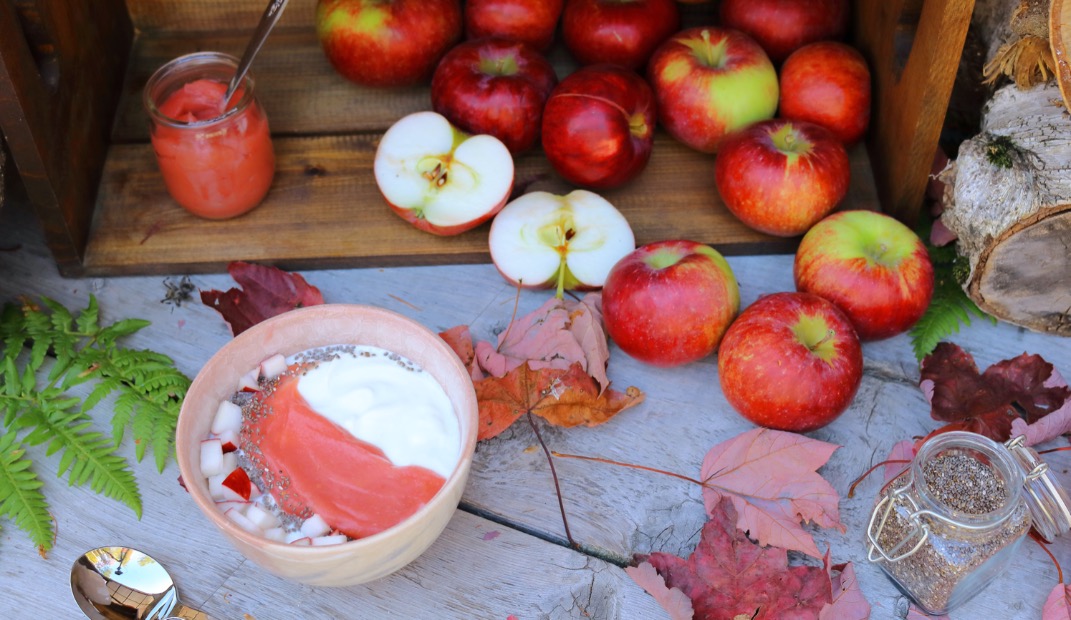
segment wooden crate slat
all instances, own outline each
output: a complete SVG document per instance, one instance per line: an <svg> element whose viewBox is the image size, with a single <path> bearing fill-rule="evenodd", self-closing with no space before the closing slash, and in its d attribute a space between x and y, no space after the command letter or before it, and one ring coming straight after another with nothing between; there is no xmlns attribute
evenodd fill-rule
<svg viewBox="0 0 1071 620"><path fill-rule="evenodd" d="M426 86L400 89L382 89L364 88L347 81L337 74L326 59L314 32L303 29L274 31L258 55L251 72L256 82L257 96L268 115L272 133L278 135L328 135L341 133L383 131L403 115L430 108L429 90ZM240 55L248 35L209 34L211 35L143 37L138 39L112 134L114 142L144 141L148 139L148 118L142 102L142 91L151 74L168 61L187 53L210 50Z"/></svg>
<svg viewBox="0 0 1071 620"><path fill-rule="evenodd" d="M148 144L115 145L109 152L85 265L87 274L182 273L222 271L230 260L260 261L290 268L450 264L489 261L487 242L488 224L456 237L438 237L417 230L388 210L370 173L377 135L357 135L276 138L277 176L265 203L240 219L213 222L189 215L168 198ZM713 156L697 153L660 133L647 171L630 185L603 193L631 222L639 243L672 238L687 238L712 244L724 253L792 252L797 240L770 237L746 228L722 206L713 184ZM540 152L520 157L516 179L528 189L565 193L572 188L554 174ZM852 151L854 180L844 207L875 209L878 205L864 148Z"/></svg>
<svg viewBox="0 0 1071 620"><path fill-rule="evenodd" d="M244 32L246 37L251 33L267 5L266 0L227 0L222 2L218 0L126 0L131 19L138 30L147 33L195 33L228 31L233 32ZM316 0L289 0L277 27L285 28L292 26L315 27Z"/></svg>

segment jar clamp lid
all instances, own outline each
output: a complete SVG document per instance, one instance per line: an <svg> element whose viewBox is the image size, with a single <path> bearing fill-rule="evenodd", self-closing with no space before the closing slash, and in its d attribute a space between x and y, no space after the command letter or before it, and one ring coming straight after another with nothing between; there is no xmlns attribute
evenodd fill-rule
<svg viewBox="0 0 1071 620"><path fill-rule="evenodd" d="M867 531L869 546L868 559L872 562L883 560L890 563L900 562L921 549L931 533L930 523L921 517L943 522L953 527L971 531L978 531L991 528L994 524L978 525L921 507L910 491L915 482L909 477L904 485L893 489L883 497L873 509ZM1047 464L1041 460L1036 450L1026 445L1024 436L1019 435L1003 444L1004 453L991 456L1003 459L1010 457L1022 474L1022 490L1034 527L1045 540L1050 542L1071 529L1071 500L1063 488L1052 477ZM891 514L898 503L905 506L910 512L905 516L911 527L896 544L887 549L879 540ZM997 449L1002 446L977 435Z"/></svg>

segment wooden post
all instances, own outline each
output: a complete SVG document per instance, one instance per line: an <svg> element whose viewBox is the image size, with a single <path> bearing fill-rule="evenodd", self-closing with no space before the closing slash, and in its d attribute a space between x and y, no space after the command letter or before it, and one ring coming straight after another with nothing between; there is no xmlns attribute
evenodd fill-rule
<svg viewBox="0 0 1071 620"><path fill-rule="evenodd" d="M18 0L0 3L0 128L6 139L14 162L29 197L41 219L47 239L61 271L73 275L80 271L112 124L133 39L133 29L123 0Z"/></svg>

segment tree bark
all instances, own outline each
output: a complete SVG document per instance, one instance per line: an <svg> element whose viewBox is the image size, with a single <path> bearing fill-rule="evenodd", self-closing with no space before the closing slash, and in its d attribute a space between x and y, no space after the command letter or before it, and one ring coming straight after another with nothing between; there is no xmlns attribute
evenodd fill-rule
<svg viewBox="0 0 1071 620"><path fill-rule="evenodd" d="M941 220L958 236L958 252L969 261L970 271L964 289L981 309L999 319L1042 332L1071 336L1071 118L1062 102L1060 90L1055 84L1043 84L1024 91L1010 83L997 91L983 110L982 133L962 144L957 158L945 174L951 193Z"/></svg>

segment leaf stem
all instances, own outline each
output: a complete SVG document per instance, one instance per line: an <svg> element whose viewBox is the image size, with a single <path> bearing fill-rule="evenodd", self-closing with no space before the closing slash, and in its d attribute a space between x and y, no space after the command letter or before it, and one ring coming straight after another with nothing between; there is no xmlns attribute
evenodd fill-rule
<svg viewBox="0 0 1071 620"><path fill-rule="evenodd" d="M608 464L641 470L673 477L696 484L697 485L706 487L707 485L702 481L677 473L646 466L627 463L599 457L594 457L556 452L552 452L554 456L562 458L568 458Z"/></svg>
<svg viewBox="0 0 1071 620"><path fill-rule="evenodd" d="M1062 569L1058 561L1052 552L1048 548L1048 543L1041 538L1037 531L1032 529L1030 532L1030 538L1032 538L1051 559L1058 573L1058 582L1063 583Z"/></svg>
<svg viewBox="0 0 1071 620"><path fill-rule="evenodd" d="M880 467L891 464L909 464L911 460L896 459L892 459L877 463L855 479L849 487L847 495L848 498L852 498L856 488L863 480Z"/></svg>
<svg viewBox="0 0 1071 620"><path fill-rule="evenodd" d="M547 458L553 480L561 514L565 534L571 548L575 550L579 550L579 546L573 538L571 534L568 522L562 494L553 458L553 454L549 449L545 443L530 411L527 411L526 417L538 440Z"/></svg>

